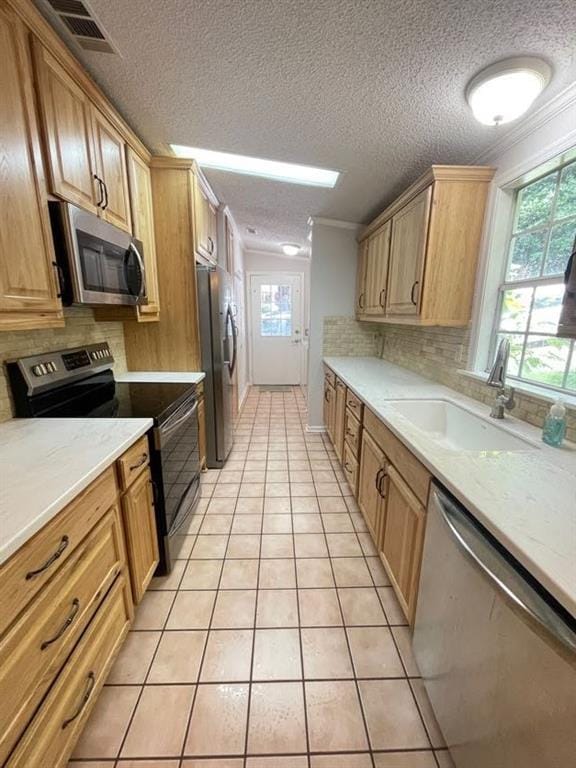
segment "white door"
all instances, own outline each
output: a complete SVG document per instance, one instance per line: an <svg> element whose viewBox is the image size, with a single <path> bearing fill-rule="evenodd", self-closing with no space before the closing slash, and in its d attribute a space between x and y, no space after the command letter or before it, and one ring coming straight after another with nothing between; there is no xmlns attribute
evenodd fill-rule
<svg viewBox="0 0 576 768"><path fill-rule="evenodd" d="M250 283L252 383L266 385L296 385L301 383L302 353L302 292L300 275L277 273L251 275Z"/></svg>

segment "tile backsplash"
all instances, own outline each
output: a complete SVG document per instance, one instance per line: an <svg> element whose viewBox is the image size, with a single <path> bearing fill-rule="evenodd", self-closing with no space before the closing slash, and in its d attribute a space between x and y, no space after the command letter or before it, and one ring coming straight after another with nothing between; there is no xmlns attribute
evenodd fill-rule
<svg viewBox="0 0 576 768"><path fill-rule="evenodd" d="M91 308L73 307L64 310L66 326L62 328L28 331L4 332L0 334L0 413L0 422L10 419L13 415L8 383L3 362L8 359L96 342L108 341L115 360L115 371L126 371L126 365L123 326L122 322L95 322Z"/></svg>
<svg viewBox="0 0 576 768"><path fill-rule="evenodd" d="M358 322L354 317L340 316L325 316L323 330L323 356L377 356L380 348L380 326Z"/></svg>
<svg viewBox="0 0 576 768"><path fill-rule="evenodd" d="M338 316L324 318L323 355L328 356L376 356L404 367L489 405L493 403L495 393L481 381L463 376L457 372L467 366L470 342L470 330L461 328L422 328L399 325L359 322L355 318ZM512 415L541 428L550 407L550 402L529 394L517 392L515 396L516 405ZM568 407L567 412L567 439L576 443L576 408Z"/></svg>

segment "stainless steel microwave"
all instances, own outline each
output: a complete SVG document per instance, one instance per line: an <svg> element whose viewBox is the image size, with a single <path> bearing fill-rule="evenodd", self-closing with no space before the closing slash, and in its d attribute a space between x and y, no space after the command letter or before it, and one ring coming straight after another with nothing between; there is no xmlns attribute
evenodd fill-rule
<svg viewBox="0 0 576 768"><path fill-rule="evenodd" d="M134 305L146 303L146 279L142 243L131 235L94 215L68 203L50 203L50 214L56 253L62 300L64 304L105 305Z"/></svg>

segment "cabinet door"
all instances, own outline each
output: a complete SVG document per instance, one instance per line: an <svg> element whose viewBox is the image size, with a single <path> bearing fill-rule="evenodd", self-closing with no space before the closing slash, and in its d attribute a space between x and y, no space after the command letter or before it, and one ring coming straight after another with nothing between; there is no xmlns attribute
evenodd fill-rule
<svg viewBox="0 0 576 768"><path fill-rule="evenodd" d="M359 477L358 482L358 503L374 542L378 541L383 505L382 486L384 469L386 465L385 454L365 430L362 435Z"/></svg>
<svg viewBox="0 0 576 768"><path fill-rule="evenodd" d="M211 203L207 192L202 181L196 173L194 179L194 208L195 220L194 233L195 251L204 258L214 262L216 254L216 210Z"/></svg>
<svg viewBox="0 0 576 768"><path fill-rule="evenodd" d="M387 315L418 315L420 311L420 299L422 291L422 278L426 251L432 187L430 186L418 195L393 217L390 256L390 269L386 305Z"/></svg>
<svg viewBox="0 0 576 768"><path fill-rule="evenodd" d="M388 473L385 520L380 539L380 554L398 598L410 623L412 623L416 607L417 591L421 562L425 523L425 509L393 466L389 466Z"/></svg>
<svg viewBox="0 0 576 768"><path fill-rule="evenodd" d="M324 407L323 411L324 419L324 423L328 434L332 442L334 442L334 424L335 402L335 388L329 383L325 381L324 390Z"/></svg>
<svg viewBox="0 0 576 768"><path fill-rule="evenodd" d="M97 174L104 184L104 200L101 207L101 215L109 222L127 231L131 231L131 222L126 163L126 145L121 136L105 117L96 108L92 108L93 129Z"/></svg>
<svg viewBox="0 0 576 768"><path fill-rule="evenodd" d="M123 497L123 517L126 537L127 551L134 603L138 604L141 600L159 562L158 546L151 475L147 468L133 483Z"/></svg>
<svg viewBox="0 0 576 768"><path fill-rule="evenodd" d="M1 111L0 134L0 175L2 180L0 190L0 328L7 330L62 324L61 304L58 298L53 262L54 258L42 168L38 131L34 111L31 66L27 50L24 29L13 13L3 3L0 7L0 47L3 52L0 73Z"/></svg>
<svg viewBox="0 0 576 768"><path fill-rule="evenodd" d="M142 315L142 319L158 320L159 308L157 264L154 228L151 177L149 166L129 147L127 153L127 159L133 232L134 236L143 242L148 304L138 306L138 314Z"/></svg>
<svg viewBox="0 0 576 768"><path fill-rule="evenodd" d="M95 180L96 169L93 145L91 106L85 93L50 53L37 42L35 48L35 58L38 82L38 94L48 152L51 191L57 196L92 212L98 212L97 203L101 196Z"/></svg>
<svg viewBox="0 0 576 768"><path fill-rule="evenodd" d="M358 249L356 288L355 311L356 315L363 315L366 305L366 288L367 262L368 240L366 239L359 244Z"/></svg>
<svg viewBox="0 0 576 768"><path fill-rule="evenodd" d="M344 383L337 379L335 393L334 422L334 446L337 457L341 462L343 459L344 433L344 427L346 407L346 387Z"/></svg>
<svg viewBox="0 0 576 768"><path fill-rule="evenodd" d="M386 292L389 262L390 240L391 223L389 220L369 238L368 243L366 281L366 304L364 314L384 316L386 303Z"/></svg>

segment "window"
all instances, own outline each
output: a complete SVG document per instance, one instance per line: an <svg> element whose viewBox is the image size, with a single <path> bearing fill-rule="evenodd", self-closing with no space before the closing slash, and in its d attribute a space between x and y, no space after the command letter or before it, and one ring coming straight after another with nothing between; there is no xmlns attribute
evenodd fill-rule
<svg viewBox="0 0 576 768"><path fill-rule="evenodd" d="M493 350L503 337L509 338L511 348L508 375L522 381L572 393L576 392L576 353L574 340L556 338L554 334L558 323L564 290L564 273L576 234L576 161L571 161L516 191L512 230L508 246L507 262L504 280L500 287L497 321L493 338Z"/></svg>
<svg viewBox="0 0 576 768"><path fill-rule="evenodd" d="M260 315L261 337L292 337L292 294L290 285L260 285Z"/></svg>

